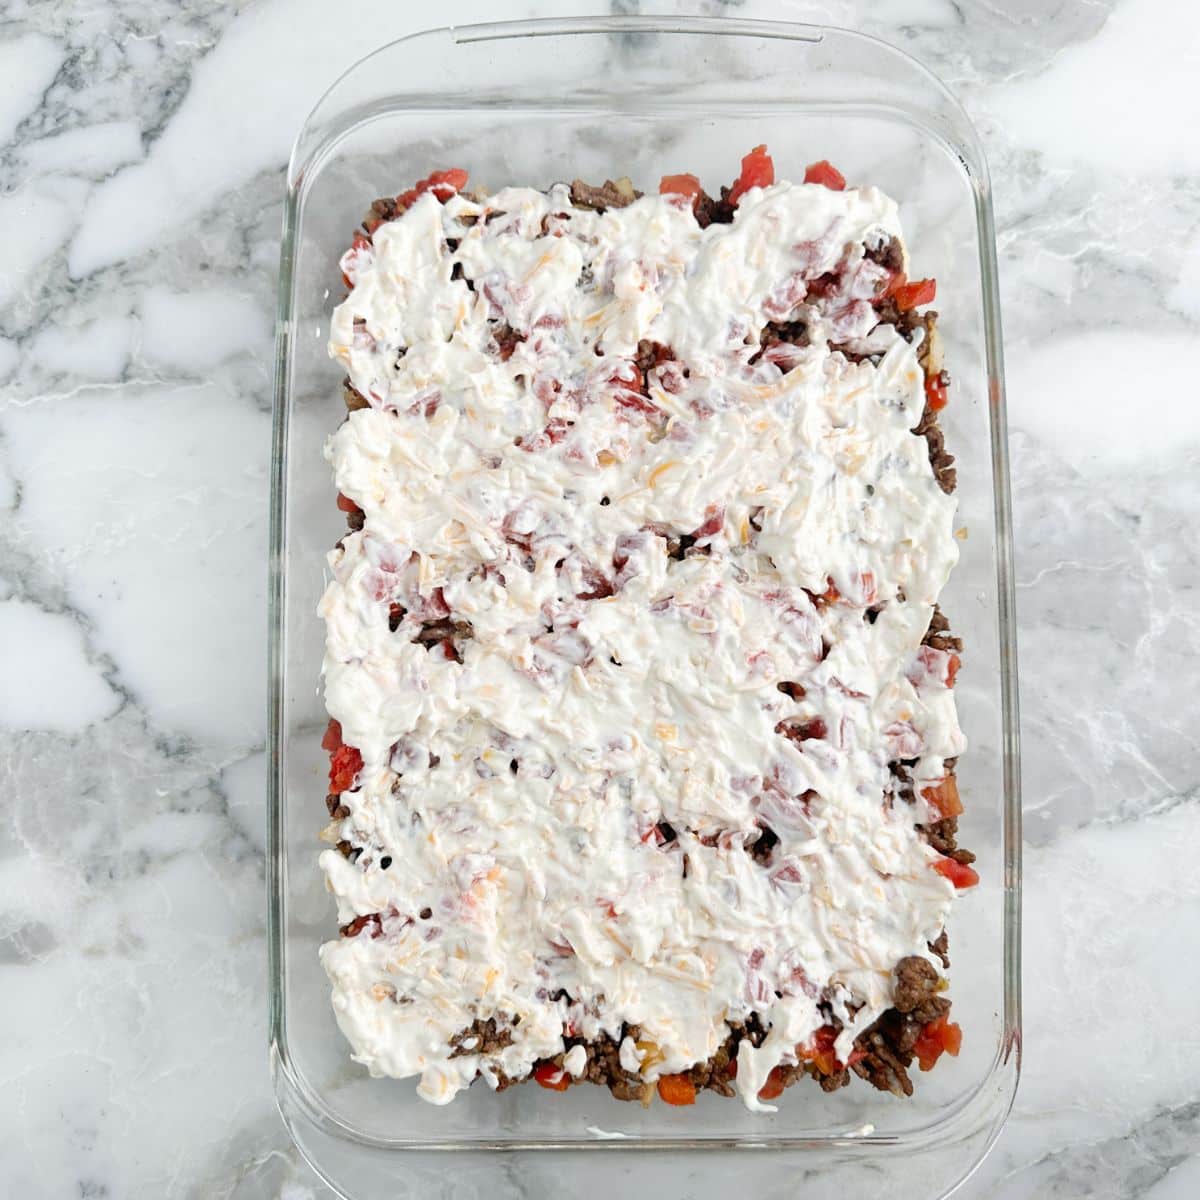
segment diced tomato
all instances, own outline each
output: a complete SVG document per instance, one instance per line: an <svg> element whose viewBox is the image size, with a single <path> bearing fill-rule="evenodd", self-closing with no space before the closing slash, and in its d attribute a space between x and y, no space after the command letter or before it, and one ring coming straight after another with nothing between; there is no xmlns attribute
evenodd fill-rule
<svg viewBox="0 0 1200 1200"><path fill-rule="evenodd" d="M685 1074L668 1074L660 1077L657 1083L658 1093L662 1100L673 1106L685 1106L694 1104L696 1099L696 1089L690 1078Z"/></svg>
<svg viewBox="0 0 1200 1200"><path fill-rule="evenodd" d="M832 1025L826 1025L819 1028L814 1035L811 1042L797 1047L797 1053L800 1058L815 1065L822 1075L832 1075L842 1067L835 1054L834 1047L838 1032Z"/></svg>
<svg viewBox="0 0 1200 1200"><path fill-rule="evenodd" d="M679 195L690 199L693 209L698 202L703 190L698 178L692 174L664 175L660 182L660 195Z"/></svg>
<svg viewBox="0 0 1200 1200"><path fill-rule="evenodd" d="M953 775L948 775L936 785L922 789L922 795L930 804L942 819L958 816L964 811L959 795L956 779Z"/></svg>
<svg viewBox="0 0 1200 1200"><path fill-rule="evenodd" d="M835 603L841 598L841 594L831 577L827 577L827 587L824 593L816 595L811 594L813 602L818 608Z"/></svg>
<svg viewBox="0 0 1200 1200"><path fill-rule="evenodd" d="M948 380L947 373L943 371L928 377L925 384L926 401L931 411L938 412L944 409L948 403Z"/></svg>
<svg viewBox="0 0 1200 1200"><path fill-rule="evenodd" d="M845 177L827 160L821 160L807 166L803 181L808 184L819 184L836 191L845 190Z"/></svg>
<svg viewBox="0 0 1200 1200"><path fill-rule="evenodd" d="M341 937L352 938L366 930L369 938L374 940L383 936L382 925L382 916L379 912L358 916L340 929Z"/></svg>
<svg viewBox="0 0 1200 1200"><path fill-rule="evenodd" d="M360 511L359 506L352 500L339 492L337 499L337 508L346 513L352 513Z"/></svg>
<svg viewBox="0 0 1200 1200"><path fill-rule="evenodd" d="M916 657L906 672L906 676L915 687L923 688L932 682L947 687L952 687L961 664L957 655L934 646L922 645L918 648Z"/></svg>
<svg viewBox="0 0 1200 1200"><path fill-rule="evenodd" d="M808 719L783 720L776 724L774 731L798 745L804 741L825 739L828 735L828 727L823 718L818 716Z"/></svg>
<svg viewBox="0 0 1200 1200"><path fill-rule="evenodd" d="M812 1046L819 1050L825 1050L832 1049L839 1032L831 1025L824 1025L814 1032Z"/></svg>
<svg viewBox="0 0 1200 1200"><path fill-rule="evenodd" d="M975 886L979 883L980 878L977 872L968 864L962 864L951 858L941 857L932 864L934 870L951 882L955 888L960 890Z"/></svg>
<svg viewBox="0 0 1200 1200"><path fill-rule="evenodd" d="M643 413L649 416L659 416L664 411L652 401L639 392L627 390L621 390L614 393L614 401L621 407L625 409Z"/></svg>
<svg viewBox="0 0 1200 1200"><path fill-rule="evenodd" d="M841 1069L840 1063L832 1049L816 1053L811 1060L817 1068L821 1074L828 1076L834 1074Z"/></svg>
<svg viewBox="0 0 1200 1200"><path fill-rule="evenodd" d="M358 749L342 744L332 751L330 767L330 789L332 794L339 794L351 788L363 764L362 756Z"/></svg>
<svg viewBox="0 0 1200 1200"><path fill-rule="evenodd" d="M341 263L343 267L341 274L344 285L349 289L353 289L354 283L347 271L356 267L355 258L362 249L371 247L372 243L370 237L360 230L356 230L353 235L351 248L342 256Z"/></svg>
<svg viewBox="0 0 1200 1200"><path fill-rule="evenodd" d="M758 1099L765 1101L773 1100L781 1096L784 1090L783 1074L780 1067L774 1067L771 1071L766 1082L758 1093Z"/></svg>
<svg viewBox="0 0 1200 1200"><path fill-rule="evenodd" d="M962 1031L960 1026L956 1023L947 1022L944 1026L942 1035L945 1051L952 1057L957 1057L960 1052L962 1043Z"/></svg>
<svg viewBox="0 0 1200 1200"><path fill-rule="evenodd" d="M468 173L464 169L453 168L442 171L436 171L426 178L421 180L412 188L397 197L396 204L401 209L407 209L419 196L428 191L432 192L439 201L445 201L464 187L468 178Z"/></svg>
<svg viewBox="0 0 1200 1200"><path fill-rule="evenodd" d="M645 387L645 378L643 373L636 363L629 362L621 364L615 368L608 377L607 382L616 387L639 392Z"/></svg>
<svg viewBox="0 0 1200 1200"><path fill-rule="evenodd" d="M706 509L706 520L692 532L691 536L698 540L712 537L721 531L724 525L725 510L724 505L709 505Z"/></svg>
<svg viewBox="0 0 1200 1200"><path fill-rule="evenodd" d="M859 1048L852 1051L846 1064L847 1067L852 1067L858 1062L866 1058L868 1052L864 1049Z"/></svg>
<svg viewBox="0 0 1200 1200"><path fill-rule="evenodd" d="M754 187L765 187L774 183L775 178L773 161L764 144L756 147L747 155L743 157L739 176L732 186L728 199L735 205L747 191Z"/></svg>
<svg viewBox="0 0 1200 1200"><path fill-rule="evenodd" d="M962 1040L962 1033L960 1025L948 1021L944 1014L923 1027L913 1046L921 1071L930 1071L944 1051L954 1057L959 1054Z"/></svg>
<svg viewBox="0 0 1200 1200"><path fill-rule="evenodd" d="M898 308L904 311L933 302L936 295L936 281L931 278L908 282L902 272L896 276L889 291Z"/></svg>
<svg viewBox="0 0 1200 1200"><path fill-rule="evenodd" d="M321 743L322 748L329 752L333 752L342 745L341 725L336 719L331 719L323 736Z"/></svg>
<svg viewBox="0 0 1200 1200"><path fill-rule="evenodd" d="M549 1090L564 1091L569 1087L572 1078L562 1068L550 1062L542 1062L537 1065L533 1072L534 1079L540 1086Z"/></svg>

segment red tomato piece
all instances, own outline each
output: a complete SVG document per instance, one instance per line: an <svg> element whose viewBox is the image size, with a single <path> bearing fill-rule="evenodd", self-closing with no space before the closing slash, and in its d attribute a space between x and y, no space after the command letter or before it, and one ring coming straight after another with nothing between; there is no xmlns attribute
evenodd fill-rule
<svg viewBox="0 0 1200 1200"><path fill-rule="evenodd" d="M804 182L810 184L819 184L836 191L845 190L845 177L827 160L821 160L808 166L805 171Z"/></svg>
<svg viewBox="0 0 1200 1200"><path fill-rule="evenodd" d="M941 857L932 864L934 870L947 879L959 890L975 886L979 883L980 878L977 872L968 864L961 864L952 858Z"/></svg>
<svg viewBox="0 0 1200 1200"><path fill-rule="evenodd" d="M775 727L775 732L780 734L797 745L805 741L826 739L828 735L828 726L822 717L818 716L805 720L800 719L780 721Z"/></svg>
<svg viewBox="0 0 1200 1200"><path fill-rule="evenodd" d="M685 1074L672 1074L661 1076L657 1082L657 1088L660 1098L668 1104L675 1106L685 1106L694 1104L696 1099L696 1089L689 1077Z"/></svg>
<svg viewBox="0 0 1200 1200"><path fill-rule="evenodd" d="M940 411L948 405L948 383L947 374L943 371L926 379L925 390L927 403L931 411L936 412Z"/></svg>
<svg viewBox="0 0 1200 1200"><path fill-rule="evenodd" d="M368 937L374 940L383 937L381 921L382 917L380 913L373 913L355 917L351 922L341 928L340 932L342 937L351 938L356 937L365 929L368 933Z"/></svg>
<svg viewBox="0 0 1200 1200"><path fill-rule="evenodd" d="M842 1067L835 1054L834 1047L838 1032L832 1025L824 1025L817 1030L810 1043L797 1047L797 1053L800 1058L815 1065L822 1075L832 1075Z"/></svg>
<svg viewBox="0 0 1200 1200"><path fill-rule="evenodd" d="M913 1047L921 1070L926 1071L931 1070L943 1052L948 1053L953 1057L957 1056L961 1048L962 1036L961 1027L955 1023L949 1022L944 1014L923 1027Z"/></svg>
<svg viewBox="0 0 1200 1200"><path fill-rule="evenodd" d="M348 513L352 513L361 511L355 502L343 494L339 493L337 499L337 508L341 511Z"/></svg>
<svg viewBox="0 0 1200 1200"><path fill-rule="evenodd" d="M771 1071L766 1082L758 1093L758 1099L766 1101L777 1099L784 1091L783 1073L779 1067L774 1067Z"/></svg>
<svg viewBox="0 0 1200 1200"><path fill-rule="evenodd" d="M946 777L934 786L922 789L922 795L943 819L960 815L964 810L959 794L956 779L953 775Z"/></svg>
<svg viewBox="0 0 1200 1200"><path fill-rule="evenodd" d="M961 659L955 654L951 653L947 664L946 687L954 687L956 677L961 665Z"/></svg>
<svg viewBox="0 0 1200 1200"><path fill-rule="evenodd" d="M562 1068L551 1062L542 1062L537 1065L533 1072L534 1079L540 1086L549 1090L564 1091L570 1086L571 1078Z"/></svg>
<svg viewBox="0 0 1200 1200"><path fill-rule="evenodd" d="M835 603L841 599L841 594L833 580L832 577L827 577L827 587L824 593L812 597L814 603L819 607Z"/></svg>
<svg viewBox="0 0 1200 1200"><path fill-rule="evenodd" d="M904 280L903 274L899 274L890 290L898 308L904 311L933 302L936 295L936 281L930 278L909 282Z"/></svg>
<svg viewBox="0 0 1200 1200"><path fill-rule="evenodd" d="M322 748L329 752L333 752L342 745L341 725L336 719L331 719L323 736L321 743Z"/></svg>
<svg viewBox="0 0 1200 1200"><path fill-rule="evenodd" d="M452 168L442 171L436 171L396 198L396 203L399 208L406 209L421 195L428 191L432 192L439 201L445 201L464 187L468 178L468 172L459 168Z"/></svg>
<svg viewBox="0 0 1200 1200"><path fill-rule="evenodd" d="M815 1032L808 1049L818 1052L832 1049L839 1032L831 1025L824 1025Z"/></svg>
<svg viewBox="0 0 1200 1200"><path fill-rule="evenodd" d="M359 749L341 744L332 752L330 768L330 789L334 795L351 789L363 763Z"/></svg>
<svg viewBox="0 0 1200 1200"><path fill-rule="evenodd" d="M728 198L730 202L736 204L747 191L754 187L767 187L775 182L774 165L765 145L761 145L756 147L742 159L741 172L732 187Z"/></svg>
<svg viewBox="0 0 1200 1200"><path fill-rule="evenodd" d="M723 529L724 523L725 509L723 505L709 505L706 509L706 519L699 527L692 532L691 536L698 540L714 536Z"/></svg>
<svg viewBox="0 0 1200 1200"><path fill-rule="evenodd" d="M703 190L698 178L691 174L664 175L660 182L660 194L665 195L674 194L690 199L693 209L698 202Z"/></svg>
<svg viewBox="0 0 1200 1200"><path fill-rule="evenodd" d="M942 1034L945 1051L952 1057L957 1057L961 1049L962 1041L962 1029L957 1023L946 1022Z"/></svg>

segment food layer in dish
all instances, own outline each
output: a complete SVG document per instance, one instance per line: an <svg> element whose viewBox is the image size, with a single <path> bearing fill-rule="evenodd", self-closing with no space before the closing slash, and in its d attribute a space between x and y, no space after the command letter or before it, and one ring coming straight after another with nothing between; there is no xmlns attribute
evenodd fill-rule
<svg viewBox="0 0 1200 1200"><path fill-rule="evenodd" d="M948 394L935 340L932 280L910 281L896 203L874 187L848 187L827 163L813 164L802 183L779 182L762 147L747 155L737 182L713 199L692 176L667 176L656 195L639 196L627 181L467 193L465 172L441 171L395 199L377 202L341 263L350 293L332 315L331 352L345 366L348 415L327 448L349 529L332 554L324 600L332 848L321 856L343 928L322 950L338 1023L371 1073L418 1078L422 1097L443 1104L479 1077L497 1089L527 1078L558 1090L583 1080L606 1083L616 1096L688 1104L706 1087L761 1109L805 1073L831 1091L857 1074L882 1089L912 1091L906 1067L959 1049L945 990L946 920L957 889L975 882L970 853L957 848L955 758L964 748L953 691L961 647L936 605L957 558L953 470L936 421Z"/></svg>

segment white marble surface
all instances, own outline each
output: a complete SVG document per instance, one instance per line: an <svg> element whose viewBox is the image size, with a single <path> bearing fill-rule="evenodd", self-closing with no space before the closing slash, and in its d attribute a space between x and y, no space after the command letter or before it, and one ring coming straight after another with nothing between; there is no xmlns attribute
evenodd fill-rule
<svg viewBox="0 0 1200 1200"><path fill-rule="evenodd" d="M317 0L98 0L94 3L8 1L0 17L0 655L0 997L0 1194L17 1197L316 1197L328 1194L292 1151L272 1104L266 1065L263 869L265 563L272 325L284 162L295 130L325 84L369 47L449 15L440 5L340 3ZM985 136L996 190L1013 436L1027 809L1026 1072L1010 1127L964 1195L991 1200L1096 1197L1186 1200L1200 1194L1200 870L1200 725L1194 699L1200 656L1200 405L1191 356L1200 351L1200 8L1185 0L831 0L817 2L681 5L679 10L812 19L874 31L913 51L956 87ZM595 11L602 3L460 3L456 20ZM451 1168L439 1194L457 1195Z"/></svg>

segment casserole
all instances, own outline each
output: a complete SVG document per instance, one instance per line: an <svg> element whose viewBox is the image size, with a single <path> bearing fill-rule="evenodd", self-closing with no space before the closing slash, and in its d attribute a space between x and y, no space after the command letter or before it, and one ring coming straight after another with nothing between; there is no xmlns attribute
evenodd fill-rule
<svg viewBox="0 0 1200 1200"><path fill-rule="evenodd" d="M381 1195L422 1156L445 1150L773 1149L793 1154L804 1169L839 1163L852 1170L920 1153L922 1193L943 1195L967 1174L996 1134L1012 1100L1019 1064L1019 808L1015 656L1003 386L990 193L975 134L945 88L903 54L860 34L777 23L622 17L571 22L535 21L429 32L385 47L352 68L323 98L300 134L288 173L277 354L271 569L269 936L271 979L271 1051L277 1099L294 1139L319 1172L344 1194ZM317 609L325 550L339 536L321 450L340 417L340 373L325 354L329 312L338 286L337 260L368 196L391 193L438 162L461 164L486 186L624 174L651 180L679 166L718 178L745 147L763 142L792 163L832 157L847 175L879 186L899 200L913 259L936 278L954 400L942 419L958 462L961 558L942 599L970 650L971 668L959 684L960 718L972 748L961 764L964 839L979 855L980 886L956 906L951 927L955 1013L965 1033L962 1054L929 1075L908 1102L854 1088L831 1096L796 1089L776 1114L735 1113L711 1096L688 1112L613 1105L598 1088L560 1095L526 1087L497 1096L475 1089L446 1110L421 1104L408 1083L373 1079L347 1061L315 950L328 933L329 904L315 863L321 819L323 717L317 686L323 636Z"/></svg>

